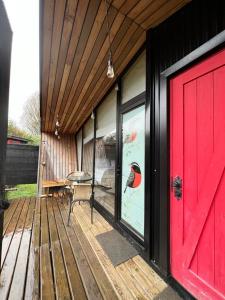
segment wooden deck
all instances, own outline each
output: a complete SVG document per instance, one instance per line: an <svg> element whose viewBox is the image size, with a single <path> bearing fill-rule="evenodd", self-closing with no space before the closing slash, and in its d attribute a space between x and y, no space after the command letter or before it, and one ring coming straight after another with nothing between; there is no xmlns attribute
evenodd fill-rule
<svg viewBox="0 0 225 300"><path fill-rule="evenodd" d="M44 199L28 198L13 201L10 207L5 214L0 293L0 299L92 299L177 299L181 299L138 255L115 268L112 264L95 238L96 235L112 229L110 225L95 210L94 215L94 225L90 224L90 211L87 205L75 206L70 226L66 226L67 214L67 205L56 199Z"/></svg>

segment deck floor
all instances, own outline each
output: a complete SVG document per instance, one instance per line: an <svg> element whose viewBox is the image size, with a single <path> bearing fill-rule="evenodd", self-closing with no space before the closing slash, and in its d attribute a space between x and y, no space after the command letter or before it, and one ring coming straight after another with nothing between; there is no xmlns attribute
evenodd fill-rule
<svg viewBox="0 0 225 300"><path fill-rule="evenodd" d="M102 216L94 211L94 225L90 224L90 210L88 205L75 206L70 226L66 225L68 208L65 201L49 198L27 198L14 200L5 214L0 288L0 299L78 299L167 299L171 300L180 299L176 292L171 289L143 260L139 255L114 268L95 237L96 235L112 229Z"/></svg>

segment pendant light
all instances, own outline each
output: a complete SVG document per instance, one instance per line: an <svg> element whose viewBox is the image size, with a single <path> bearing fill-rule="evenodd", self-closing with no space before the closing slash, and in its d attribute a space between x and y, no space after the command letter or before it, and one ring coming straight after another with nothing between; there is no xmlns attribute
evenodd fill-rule
<svg viewBox="0 0 225 300"><path fill-rule="evenodd" d="M94 111L92 111L91 118L93 121L95 119L95 115Z"/></svg>
<svg viewBox="0 0 225 300"><path fill-rule="evenodd" d="M59 140L60 138L59 131L60 125L59 118L57 114L57 118L55 126L55 135Z"/></svg>
<svg viewBox="0 0 225 300"><path fill-rule="evenodd" d="M106 14L107 30L108 34L109 46L109 55L107 69L107 77L110 78L114 78L115 75L114 72L112 57L111 44L110 35L109 20L108 16L109 6L107 3L107 0L105 0Z"/></svg>

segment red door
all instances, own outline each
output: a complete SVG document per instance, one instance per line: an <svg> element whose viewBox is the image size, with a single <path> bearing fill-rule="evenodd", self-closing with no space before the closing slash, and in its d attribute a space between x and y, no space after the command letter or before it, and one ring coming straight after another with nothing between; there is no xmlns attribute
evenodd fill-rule
<svg viewBox="0 0 225 300"><path fill-rule="evenodd" d="M171 189L170 205L171 211L171 239L170 243L171 249L171 272L174 278L198 299L225 299L225 169L225 51L222 51L195 66L179 75L170 81L170 108L171 114L170 118L171 140L171 177L173 181L178 175L182 181L180 185L178 181L173 183L177 186Z"/></svg>

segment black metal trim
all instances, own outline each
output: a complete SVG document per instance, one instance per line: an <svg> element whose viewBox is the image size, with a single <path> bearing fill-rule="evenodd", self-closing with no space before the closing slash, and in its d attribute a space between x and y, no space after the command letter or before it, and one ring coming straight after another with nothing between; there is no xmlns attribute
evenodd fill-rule
<svg viewBox="0 0 225 300"><path fill-rule="evenodd" d="M120 78L118 82L117 101L117 107L116 126L116 152L115 171L115 208L114 212L115 218L115 222L118 222L120 217L119 218L120 212L119 196L120 194L120 183L119 179L121 170L119 150L120 140L120 133L119 135L120 129L120 115L121 95L121 82Z"/></svg>
<svg viewBox="0 0 225 300"><path fill-rule="evenodd" d="M80 130L81 130L82 145L81 150L81 170L83 170L83 150L84 146L83 137L83 127L85 126L82 126Z"/></svg>
<svg viewBox="0 0 225 300"><path fill-rule="evenodd" d="M121 104L120 109L120 113L125 113L142 105L146 103L145 102L146 93L144 92L134 97L127 102L123 104Z"/></svg>

